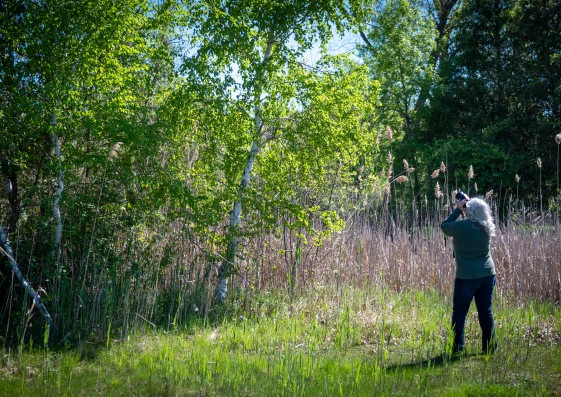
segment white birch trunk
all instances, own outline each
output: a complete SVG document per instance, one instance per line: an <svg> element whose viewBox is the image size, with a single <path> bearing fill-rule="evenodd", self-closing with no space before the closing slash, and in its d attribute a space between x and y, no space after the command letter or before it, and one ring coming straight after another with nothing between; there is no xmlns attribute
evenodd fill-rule
<svg viewBox="0 0 561 397"><path fill-rule="evenodd" d="M255 159L260 149L258 142L253 142L243 173L240 186L238 190L238 199L234 204L230 216L229 232L230 236L226 254L219 269L218 280L215 296L218 303L223 303L226 298L228 284L228 280L234 269L238 242L237 231L239 226L242 206L243 194L249 182Z"/></svg>
<svg viewBox="0 0 561 397"><path fill-rule="evenodd" d="M7 234L5 228L0 226L0 246L8 258L10 266L17 279L31 297L35 305L38 309L45 320L50 327L54 324L50 315L43 304L40 297L37 293L29 284L25 279L22 274L17 264L13 258L13 253L11 247L9 243Z"/></svg>
<svg viewBox="0 0 561 397"><path fill-rule="evenodd" d="M62 237L63 224L62 222L59 204L64 187L62 165L62 158L61 151L60 142L56 133L53 133L52 138L53 145L55 150L55 155L57 156L59 163L59 167L57 182L57 188L53 204L53 218L55 222L55 234L54 245L52 253L52 257L56 260L58 260L58 252L60 245Z"/></svg>
<svg viewBox="0 0 561 397"><path fill-rule="evenodd" d="M241 183L238 190L238 200L233 204L233 208L230 214L229 235L228 247L224 258L218 272L218 281L216 289L215 296L217 303L222 303L225 301L228 287L228 282L229 278L235 269L235 264L238 241L237 232L239 227L241 214L243 197L249 182L255 159L261 147L261 119L260 115L261 111L261 102L260 93L256 93L254 98L255 106L254 124L256 140L253 141L242 176ZM274 43L274 34L271 32L268 39L268 44L264 54L262 63L265 63L271 56Z"/></svg>

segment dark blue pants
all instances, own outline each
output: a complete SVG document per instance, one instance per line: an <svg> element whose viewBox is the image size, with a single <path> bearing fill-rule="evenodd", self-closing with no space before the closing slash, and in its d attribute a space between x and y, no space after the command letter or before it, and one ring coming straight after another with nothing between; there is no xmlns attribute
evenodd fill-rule
<svg viewBox="0 0 561 397"><path fill-rule="evenodd" d="M482 345L483 351L494 350L495 346L494 337L494 321L492 313L492 299L496 280L494 275L486 277L474 279L455 279L453 301L452 328L455 334L454 343L454 351L461 351L464 347L464 335L466 318L471 302L474 297L478 313L479 322L482 332Z"/></svg>

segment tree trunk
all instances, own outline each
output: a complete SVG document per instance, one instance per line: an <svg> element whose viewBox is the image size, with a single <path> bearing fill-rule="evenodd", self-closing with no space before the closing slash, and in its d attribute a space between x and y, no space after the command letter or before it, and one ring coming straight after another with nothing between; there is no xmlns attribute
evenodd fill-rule
<svg viewBox="0 0 561 397"><path fill-rule="evenodd" d="M244 170L240 186L238 190L238 199L234 204L230 216L228 243L226 254L219 269L218 280L215 296L218 303L223 303L226 297L228 283L228 279L235 269L235 259L237 250L238 240L237 236L240 220L243 196L246 188L249 182L255 159L260 149L258 142L253 142Z"/></svg>
<svg viewBox="0 0 561 397"><path fill-rule="evenodd" d="M241 182L238 191L238 197L230 214L230 222L228 232L228 243L225 257L223 259L218 272L218 281L215 294L216 301L219 305L225 301L228 287L228 280L235 270L235 264L238 241L238 234L242 205L243 197L247 186L249 182L255 159L261 147L261 131L262 127L261 118L261 93L259 89L254 96L255 109L254 118L255 138L252 144L242 176ZM261 64L265 64L271 56L274 43L275 43L274 34L271 30L268 35L268 43Z"/></svg>
<svg viewBox="0 0 561 397"><path fill-rule="evenodd" d="M58 260L58 251L61 243L63 226L61 216L59 204L62 193L64 188L63 177L61 148L60 147L60 142L56 133L53 133L52 138L53 145L55 150L55 155L57 156L59 163L58 169L57 188L53 204L53 218L55 222L55 237L53 250L51 255L54 260Z"/></svg>

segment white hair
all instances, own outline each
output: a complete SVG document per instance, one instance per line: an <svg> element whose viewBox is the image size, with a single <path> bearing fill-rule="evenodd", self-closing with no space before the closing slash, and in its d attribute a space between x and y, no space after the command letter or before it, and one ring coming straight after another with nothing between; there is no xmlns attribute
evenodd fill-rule
<svg viewBox="0 0 561 397"><path fill-rule="evenodd" d="M479 224L485 231L489 236L495 236L495 226L489 205L482 199L478 198L471 198L466 204L466 214L468 219Z"/></svg>

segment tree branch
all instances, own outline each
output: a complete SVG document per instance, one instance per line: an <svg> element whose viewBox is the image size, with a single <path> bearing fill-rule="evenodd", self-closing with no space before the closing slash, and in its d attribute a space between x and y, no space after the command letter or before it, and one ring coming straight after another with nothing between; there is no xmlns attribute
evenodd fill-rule
<svg viewBox="0 0 561 397"><path fill-rule="evenodd" d="M367 46L367 47L371 48L375 48L374 47L367 37L365 33L361 30L359 32L361 37Z"/></svg>

